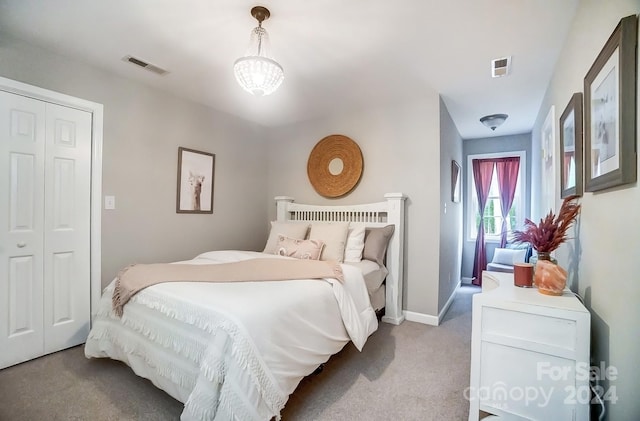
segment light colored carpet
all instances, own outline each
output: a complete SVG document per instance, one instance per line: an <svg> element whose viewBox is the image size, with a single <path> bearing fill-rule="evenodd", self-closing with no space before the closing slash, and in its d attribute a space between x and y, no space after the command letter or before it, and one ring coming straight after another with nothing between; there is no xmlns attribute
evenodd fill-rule
<svg viewBox="0 0 640 421"><path fill-rule="evenodd" d="M352 420L455 421L468 419L468 403L462 394L469 383L471 326L471 298L480 288L464 285L460 290L439 328L406 321L398 327L383 323L359 353L351 343L329 360L321 373L305 378L290 398L282 414L283 421L321 420ZM84 356L82 347L75 347L0 371L0 421L74 420L109 421L147 420L151 421L178 420L183 405L154 387L150 382L138 377L124 364L106 359L88 360Z"/></svg>

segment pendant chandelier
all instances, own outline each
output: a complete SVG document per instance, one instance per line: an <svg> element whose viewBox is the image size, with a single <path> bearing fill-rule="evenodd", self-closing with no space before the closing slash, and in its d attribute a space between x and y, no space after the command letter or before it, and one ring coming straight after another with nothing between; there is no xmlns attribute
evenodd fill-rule
<svg viewBox="0 0 640 421"><path fill-rule="evenodd" d="M269 9L259 6L251 8L251 14L258 22L258 26L253 29L251 33L249 48L244 56L236 60L234 64L234 72L236 79L242 88L256 96L268 95L274 92L281 84L284 78L284 74L282 66L271 57L269 49L269 39L267 31L262 26L262 22L270 17Z"/></svg>

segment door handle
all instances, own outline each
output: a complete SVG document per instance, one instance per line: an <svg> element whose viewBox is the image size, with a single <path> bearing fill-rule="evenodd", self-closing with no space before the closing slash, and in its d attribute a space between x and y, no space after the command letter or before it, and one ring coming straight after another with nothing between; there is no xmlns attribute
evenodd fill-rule
<svg viewBox="0 0 640 421"><path fill-rule="evenodd" d="M26 243L24 242L18 242L17 245L18 248L24 248L26 245Z"/></svg>

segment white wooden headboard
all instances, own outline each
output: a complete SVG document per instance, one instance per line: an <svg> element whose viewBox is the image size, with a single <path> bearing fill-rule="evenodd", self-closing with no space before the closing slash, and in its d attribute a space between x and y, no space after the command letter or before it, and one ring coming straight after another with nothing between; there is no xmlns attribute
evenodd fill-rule
<svg viewBox="0 0 640 421"><path fill-rule="evenodd" d="M384 195L385 201L367 204L334 206L330 205L314 205L294 203L294 198L286 196L275 196L277 207L277 221L284 221L294 220L299 221L342 222L355 222L362 223L368 227L382 227L388 225L395 225L395 229L387 250L386 265L389 272L386 279L386 293L385 314L382 318L383 321L394 324L400 324L404 319L402 308L403 271L404 217L404 203L406 196L401 193L389 193Z"/></svg>

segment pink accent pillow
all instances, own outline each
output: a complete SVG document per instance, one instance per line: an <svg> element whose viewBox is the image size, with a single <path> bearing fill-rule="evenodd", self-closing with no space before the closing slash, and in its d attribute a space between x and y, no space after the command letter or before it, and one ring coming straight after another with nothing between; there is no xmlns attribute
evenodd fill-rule
<svg viewBox="0 0 640 421"><path fill-rule="evenodd" d="M302 259L315 260L319 260L322 250L324 246L324 242L320 240L316 240L312 239L306 240L295 239L279 234L277 238L276 249L274 254Z"/></svg>

